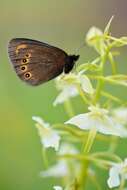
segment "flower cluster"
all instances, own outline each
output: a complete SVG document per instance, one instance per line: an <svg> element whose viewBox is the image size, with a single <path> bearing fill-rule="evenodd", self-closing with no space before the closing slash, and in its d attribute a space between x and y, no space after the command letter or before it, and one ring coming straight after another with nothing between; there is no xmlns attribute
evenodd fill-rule
<svg viewBox="0 0 127 190"><path fill-rule="evenodd" d="M116 68L115 55L114 48L118 48L127 44L127 37L115 38L110 33L111 18L103 33L98 27L92 27L88 32L86 36L86 43L97 52L97 58L91 61L82 64L76 67L75 70L68 74L63 74L56 79L56 87L60 93L59 94L54 101L53 104L55 106L69 102L68 107L64 106L67 112L70 113L69 119L62 124L50 124L44 121L41 117L33 116L32 118L36 123L35 125L39 134L43 150L50 148L54 149L55 157L54 155L55 163L53 164L48 164L48 167L39 173L42 178L47 177L62 178L63 183L53 186L53 190L77 190L85 188L87 179L89 178L97 189L103 189L99 183L94 165L99 168L108 170L109 176L105 185L107 184L109 188L117 187L121 190L125 190L125 184L127 177L127 158L123 161L116 153L116 148L119 143L119 139L123 139L127 138L127 110L126 103L117 95L110 94L105 87L105 84L115 85L117 88L117 85L127 87L127 76L123 74L119 74ZM77 96L81 97L84 107L84 111L79 114L72 113L73 108L71 103L71 99ZM92 147L95 141L107 142L107 152L105 149L96 152ZM108 61L111 65L111 71L110 75L105 75L104 69Z"/></svg>
<svg viewBox="0 0 127 190"><path fill-rule="evenodd" d="M84 93L89 94L93 94L94 92L94 90L90 81L88 77L84 74L82 73L84 72L79 72L78 74L74 73L71 73L67 75L63 75L59 76L56 80L56 85L58 89L59 91L60 89L60 93L56 98L53 104L55 107L57 104L61 104L65 102L64 101L68 100L68 99L76 96L80 94L80 88Z"/></svg>

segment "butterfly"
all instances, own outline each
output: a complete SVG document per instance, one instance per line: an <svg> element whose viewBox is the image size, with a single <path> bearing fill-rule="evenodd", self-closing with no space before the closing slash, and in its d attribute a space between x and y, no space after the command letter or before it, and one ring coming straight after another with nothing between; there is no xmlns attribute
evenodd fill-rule
<svg viewBox="0 0 127 190"><path fill-rule="evenodd" d="M20 79L31 85L38 85L53 79L59 75L63 72L67 74L68 73L72 70L75 63L79 58L79 55L68 55L66 52L59 48L53 46L46 43L35 40L22 38L15 38L10 41L8 47L8 52L10 60L13 66L16 73Z"/></svg>

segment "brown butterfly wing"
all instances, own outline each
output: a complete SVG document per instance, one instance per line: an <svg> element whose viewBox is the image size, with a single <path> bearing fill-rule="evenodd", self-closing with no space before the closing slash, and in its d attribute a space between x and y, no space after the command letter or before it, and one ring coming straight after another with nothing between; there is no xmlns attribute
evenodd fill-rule
<svg viewBox="0 0 127 190"><path fill-rule="evenodd" d="M8 51L10 59L17 74L20 78L21 79L31 85L38 85L54 78L63 72L63 68L65 64L65 60L68 55L62 50L58 48L49 45L45 43L33 40L28 39L16 38L17 39L13 39L9 42Z"/></svg>

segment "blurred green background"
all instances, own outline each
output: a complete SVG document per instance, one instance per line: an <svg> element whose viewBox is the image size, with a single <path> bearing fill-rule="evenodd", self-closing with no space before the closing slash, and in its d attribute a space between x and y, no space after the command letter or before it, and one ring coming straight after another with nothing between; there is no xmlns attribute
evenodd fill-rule
<svg viewBox="0 0 127 190"><path fill-rule="evenodd" d="M116 15L112 25L112 33L117 36L122 35L127 35L127 13L126 9L127 5L127 1L125 0L120 1L116 0L105 1L105 0L55 0L24 0L20 1L12 0L0 0L0 190L33 190L52 189L52 184L58 184L59 182L40 178L39 173L43 167L40 140L34 127L34 123L31 119L32 115L37 115L41 116L50 123L61 122L65 121L67 117L62 106L54 107L53 108L52 103L57 94L53 80L43 85L36 87L31 87L20 81L13 70L8 59L7 48L8 42L11 38L18 37L25 37L47 42L52 45L57 46L65 50L69 53L73 53L82 43L86 33L91 26L95 25L103 29L112 15ZM81 56L79 62L87 61L92 58L92 55L88 48L85 47L78 52ZM124 156L126 156L126 150L125 152L126 142L125 142L118 151ZM77 112L83 112L83 106L79 106L78 101L75 105ZM126 63L127 59L125 55L124 62ZM123 64L123 69L126 67Z"/></svg>

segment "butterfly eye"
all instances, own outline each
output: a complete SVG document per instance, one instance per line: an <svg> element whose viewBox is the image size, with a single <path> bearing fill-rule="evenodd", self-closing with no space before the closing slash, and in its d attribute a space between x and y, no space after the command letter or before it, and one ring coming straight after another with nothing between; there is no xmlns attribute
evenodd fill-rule
<svg viewBox="0 0 127 190"><path fill-rule="evenodd" d="M28 59L23 59L22 62L24 63L28 63Z"/></svg>
<svg viewBox="0 0 127 190"><path fill-rule="evenodd" d="M22 66L20 67L22 71L24 71L28 68L26 66Z"/></svg>
<svg viewBox="0 0 127 190"><path fill-rule="evenodd" d="M31 74L32 73L28 72L24 74L24 77L27 79L31 78Z"/></svg>

